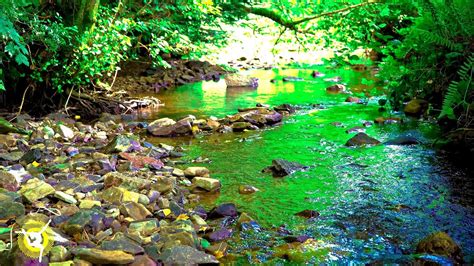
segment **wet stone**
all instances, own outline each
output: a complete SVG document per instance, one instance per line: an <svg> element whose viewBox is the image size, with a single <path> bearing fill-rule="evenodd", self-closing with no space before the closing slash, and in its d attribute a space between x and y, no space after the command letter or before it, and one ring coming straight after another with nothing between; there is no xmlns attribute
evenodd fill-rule
<svg viewBox="0 0 474 266"><path fill-rule="evenodd" d="M231 237L232 235L232 229L222 228L210 234L208 238L209 238L209 240L213 242L217 242L225 240Z"/></svg>
<svg viewBox="0 0 474 266"><path fill-rule="evenodd" d="M251 129L252 128L252 124L248 122L236 122L232 124L231 127L234 133L235 132L241 132L247 129Z"/></svg>
<svg viewBox="0 0 474 266"><path fill-rule="evenodd" d="M401 136L387 141L382 144L386 145L416 145L420 143L420 142L417 138L408 136Z"/></svg>
<svg viewBox="0 0 474 266"><path fill-rule="evenodd" d="M188 177L192 177L199 176L203 177L208 176L210 172L207 168L203 167L188 167L188 168L184 170L184 175Z"/></svg>
<svg viewBox="0 0 474 266"><path fill-rule="evenodd" d="M218 218L231 216L229 217L235 217L238 215L237 210L235 204L231 203L225 203L216 207L212 210L211 211L209 215L210 218Z"/></svg>
<svg viewBox="0 0 474 266"><path fill-rule="evenodd" d="M302 211L301 211L295 214L297 216L298 216L309 219L310 218L314 218L319 217L320 213L314 210L304 210Z"/></svg>
<svg viewBox="0 0 474 266"><path fill-rule="evenodd" d="M250 185L242 185L240 186L239 187L239 193L242 194L252 194L260 190L255 187Z"/></svg>
<svg viewBox="0 0 474 266"><path fill-rule="evenodd" d="M461 253L461 249L456 243L449 235L444 232L436 232L423 239L419 242L416 248L416 253L425 253L439 255L444 256L450 258L454 260L458 263L462 263L463 259Z"/></svg>
<svg viewBox="0 0 474 266"><path fill-rule="evenodd" d="M359 133L357 134L346 142L345 146L357 146L370 145L374 145L381 144L379 143L381 142L376 139L371 137L364 133Z"/></svg>
<svg viewBox="0 0 474 266"><path fill-rule="evenodd" d="M211 178L203 177L194 177L192 181L197 187L205 189L206 191L213 192L220 190L221 184L219 180Z"/></svg>
<svg viewBox="0 0 474 266"><path fill-rule="evenodd" d="M270 172L272 173L274 177L283 177L291 174L297 171L303 171L308 169L308 167L303 165L296 162L292 162L281 159L274 159L276 160L272 160L272 166L270 166L264 169L263 172Z"/></svg>

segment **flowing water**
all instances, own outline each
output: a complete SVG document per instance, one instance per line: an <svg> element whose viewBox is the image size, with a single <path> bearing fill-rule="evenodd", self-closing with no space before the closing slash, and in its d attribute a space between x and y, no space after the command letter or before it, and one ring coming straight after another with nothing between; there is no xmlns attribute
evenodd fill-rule
<svg viewBox="0 0 474 266"><path fill-rule="evenodd" d="M234 202L240 210L248 213L264 227L269 228L284 225L295 232L313 237L319 241L311 261L316 263L334 261L341 263L381 261L386 262L397 261L407 253L413 251L417 241L436 231L445 231L461 245L466 260L472 262L474 251L474 223L472 174L451 165L429 145L440 135L437 126L431 122L410 120L404 123L381 126L377 125L367 128L367 134L383 142L401 135L410 135L419 138L424 144L411 146L381 146L349 148L343 145L353 134L346 133L347 129L389 114L378 110L377 97L373 97L367 104L344 103L346 95L330 95L325 92L325 87L335 84L323 79L338 76L357 95L365 91L382 94L375 89L361 84L364 78L370 79L370 73L341 70L318 69L327 75L322 78L312 78L309 70L252 70L251 75L260 78L259 89L225 88L224 82L204 82L186 85L157 95L166 105L148 116L147 120L162 117L178 118L190 114L200 117L219 116L235 113L238 107L251 107L258 103L273 105L285 103L295 104L304 107L295 114L284 119L283 125L263 130L240 133L220 134L190 138L166 139L151 138L149 141L183 145L189 160L201 156L211 159L211 163L198 164L209 168L213 177L221 180L223 186L219 196L206 199L209 205L226 202ZM296 173L284 178L276 178L261 172L276 157L310 166L308 171ZM256 247L262 248L270 238L264 234L236 242L232 251L242 253ZM308 221L293 214L306 209L317 210L321 217ZM238 194L238 186L248 184L260 188L259 192L249 195ZM271 251L263 249L248 255L254 261L265 261ZM282 76L299 76L306 80L295 82L281 82ZM332 122L341 122L345 127L336 127ZM314 104L320 104L326 108L310 108ZM271 84L273 78L280 80Z"/></svg>

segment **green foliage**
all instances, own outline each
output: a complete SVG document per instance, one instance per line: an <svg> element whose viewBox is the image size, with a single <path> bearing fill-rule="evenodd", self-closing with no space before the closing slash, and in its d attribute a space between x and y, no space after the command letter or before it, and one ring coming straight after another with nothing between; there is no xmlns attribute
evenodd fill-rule
<svg viewBox="0 0 474 266"><path fill-rule="evenodd" d="M460 79L459 81L452 80L450 84L445 95L440 116L441 117L447 116L450 119L455 119L462 116L459 111L456 113L457 109L460 109L464 116L464 121L469 121L469 112L473 111L469 109L472 108L470 100L472 101L472 93L473 93L471 81L472 82L474 67L474 52L464 63L459 69L457 73Z"/></svg>
<svg viewBox="0 0 474 266"><path fill-rule="evenodd" d="M388 42L385 48L381 50L384 56L382 64L381 78L388 81L387 87L391 92L391 101L393 106L401 107L406 100L413 98L423 98L430 101L433 105L435 110L442 110L441 116L446 116L452 119L457 119L462 112L455 112L456 107L468 108L469 104L466 103L465 93L469 88L465 86L463 80L468 80L467 76L461 77L460 84L456 82L458 70L463 63L472 53L471 46L474 30L469 6L472 6L471 1L461 0L448 1L434 0L423 0L415 3L417 16L410 18L411 23L397 30L400 42L395 44ZM463 66L470 65L466 61Z"/></svg>

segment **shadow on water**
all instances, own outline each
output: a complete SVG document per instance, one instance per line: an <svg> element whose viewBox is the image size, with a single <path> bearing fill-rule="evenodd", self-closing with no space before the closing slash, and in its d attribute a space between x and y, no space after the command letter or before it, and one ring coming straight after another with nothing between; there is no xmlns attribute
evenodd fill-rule
<svg viewBox="0 0 474 266"><path fill-rule="evenodd" d="M149 113L146 118L150 120L163 117L177 118L192 114L199 118L213 115L219 117L236 112L237 108L253 106L257 103L275 105L286 103L308 106L320 103L328 108L320 110L302 109L293 116L286 118L284 125L260 131L172 139L150 138L150 141L184 145L189 160L201 156L209 158L212 162L208 164L198 164L209 168L214 178L220 179L223 185L220 196L207 201L208 205L225 202L235 202L240 210L249 213L264 227L277 227L283 225L297 234L311 236L330 248L313 262L379 262L402 261L405 255L412 252L417 242L432 232L445 231L460 244L468 261L472 259L474 253L473 180L465 180L468 173L449 164L428 145L440 135L436 125L428 121L412 121L402 124L367 127L365 133L383 142L401 135L414 135L423 141L421 145L348 148L343 145L353 134L346 134L347 129L389 114L378 112L377 97L368 100L368 104L352 104L343 102L348 95L330 95L325 92L325 87L335 84L323 80L340 75L344 83L361 97L368 92L378 94L377 90L360 84L363 78L370 78L369 74L345 70L318 69L327 75L322 78L312 78L309 70L291 70L253 71L252 75L260 79L260 85L257 89L225 88L224 81L191 84L157 95L166 104L156 112ZM286 178L274 178L261 172L276 157L298 162L311 167L309 171L296 173ZM252 239L244 238L232 251L245 253L253 243L263 249L259 256L265 260L267 238L261 236ZM317 210L321 215L318 219L306 220L293 215L305 209ZM261 190L250 195L240 195L237 188L243 184L253 185ZM299 82L281 82L282 76L297 76L305 79ZM343 127L335 127L332 122L341 122ZM270 79L278 79L274 84Z"/></svg>

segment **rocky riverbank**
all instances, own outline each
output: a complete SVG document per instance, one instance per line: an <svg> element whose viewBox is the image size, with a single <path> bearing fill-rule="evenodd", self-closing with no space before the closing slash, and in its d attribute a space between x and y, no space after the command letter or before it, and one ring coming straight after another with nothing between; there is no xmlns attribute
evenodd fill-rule
<svg viewBox="0 0 474 266"><path fill-rule="evenodd" d="M153 67L150 62L141 62L137 61L128 63L124 65L115 80L114 85L114 91L121 91L132 96L136 93L155 93L181 85L204 80L209 81L211 80L218 81L223 74L228 73L224 68L204 61L196 61L172 60L170 57L168 60L169 68L159 67Z"/></svg>
<svg viewBox="0 0 474 266"><path fill-rule="evenodd" d="M139 137L146 130L154 136L170 136L192 134L200 132L239 132L277 125L282 121L283 116L294 112L294 108L288 105L277 106L273 109L261 105L255 108L241 109L239 113L220 119L198 120L191 115L176 122L166 118L148 124L141 122L127 121L127 116L103 114L97 123L87 124L63 114L53 114L39 121L26 116L18 117L13 125L1 119L0 150L0 222L3 232L0 236L0 257L3 265L35 265L106 264L154 265L158 263L215 263L227 253L226 240L240 230L262 230L249 215L239 212L234 204L228 202L208 211L199 206L200 198L219 192L221 185L219 180L213 178L209 170L203 167L180 167L182 152L181 148L163 144L154 145ZM21 228L28 228L32 225L49 225L48 234L54 241L54 246L45 252L40 264L18 244ZM243 186L243 193L254 193L256 188Z"/></svg>

